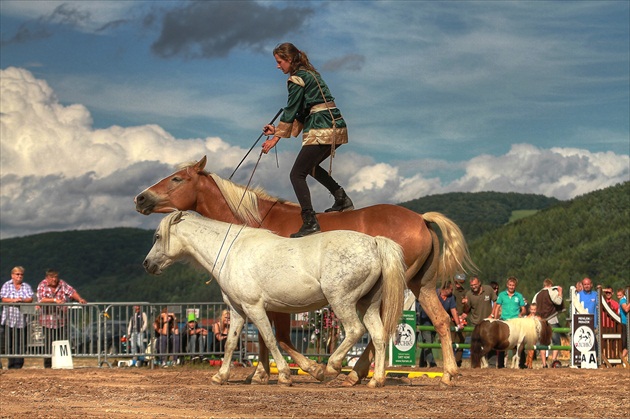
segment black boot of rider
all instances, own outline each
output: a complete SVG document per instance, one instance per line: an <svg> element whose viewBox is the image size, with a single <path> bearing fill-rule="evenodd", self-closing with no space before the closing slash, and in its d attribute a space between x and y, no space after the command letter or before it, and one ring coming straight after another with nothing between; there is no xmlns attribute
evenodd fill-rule
<svg viewBox="0 0 630 419"><path fill-rule="evenodd" d="M335 191L333 195L335 199L335 201L332 207L324 211L327 212L334 212L338 211L341 212L350 210L354 209L353 203L349 197L346 194L343 188L339 188L339 189Z"/></svg>
<svg viewBox="0 0 630 419"><path fill-rule="evenodd" d="M303 224L298 232L291 234L290 238L297 238L306 236L320 231L320 227L317 220L315 210L303 210L301 214Z"/></svg>

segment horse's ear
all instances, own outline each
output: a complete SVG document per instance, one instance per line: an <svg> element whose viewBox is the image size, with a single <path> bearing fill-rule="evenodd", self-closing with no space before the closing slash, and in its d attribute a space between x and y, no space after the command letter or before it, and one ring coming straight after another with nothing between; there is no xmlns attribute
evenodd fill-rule
<svg viewBox="0 0 630 419"><path fill-rule="evenodd" d="M202 159L201 159L194 165L194 169L198 172L200 172L204 170L207 160L207 156L204 155Z"/></svg>

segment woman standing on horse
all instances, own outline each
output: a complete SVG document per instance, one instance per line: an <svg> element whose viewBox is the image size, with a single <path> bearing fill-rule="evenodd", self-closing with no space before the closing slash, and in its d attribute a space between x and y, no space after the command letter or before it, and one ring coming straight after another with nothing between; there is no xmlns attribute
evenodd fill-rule
<svg viewBox="0 0 630 419"><path fill-rule="evenodd" d="M330 156L332 170L332 158L337 147L348 142L347 129L346 124L326 84L308 59L307 55L290 43L283 43L276 47L273 52L278 68L285 74L289 74L288 85L288 101L278 126L267 125L262 129L265 135L274 135L263 143L263 153L267 153L277 144L280 139L298 135L303 130L302 147L290 172L290 179L302 211L301 213L303 224L299 231L291 235L291 237L301 237L321 231L312 205L310 192L306 180L308 174L328 189L335 199L334 205L325 212L353 210L354 206L342 187L331 177L330 173L319 165Z"/></svg>

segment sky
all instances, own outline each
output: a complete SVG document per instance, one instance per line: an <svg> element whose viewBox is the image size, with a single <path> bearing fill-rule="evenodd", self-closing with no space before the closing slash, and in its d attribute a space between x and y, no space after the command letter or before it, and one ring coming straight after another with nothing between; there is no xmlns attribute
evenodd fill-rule
<svg viewBox="0 0 630 419"><path fill-rule="evenodd" d="M487 191L533 193L565 200L630 180L630 1L300 1L4 1L0 1L0 239L52 231L122 227L155 228L163 216L136 214L132 197L175 170L175 165L208 157L207 169L227 179L250 148L255 146L232 180L264 187L272 195L295 201L288 174L302 142L297 138L280 140L278 153L260 156L261 130L286 103L286 76L277 69L271 50L281 42L291 42L305 52L326 81L348 125L350 141L334 157L333 174L359 208L379 203L399 203L434 194ZM321 185L311 182L315 210L322 211L332 205L332 197Z"/></svg>

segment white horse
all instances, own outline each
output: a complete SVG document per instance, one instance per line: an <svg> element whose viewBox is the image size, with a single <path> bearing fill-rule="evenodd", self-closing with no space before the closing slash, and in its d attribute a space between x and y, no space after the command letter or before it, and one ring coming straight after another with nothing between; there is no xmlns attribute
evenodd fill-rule
<svg viewBox="0 0 630 419"><path fill-rule="evenodd" d="M351 231L334 231L293 239L280 237L267 230L236 226L202 217L192 212L176 212L164 217L156 231L153 245L144 262L145 269L152 274L159 274L176 261L190 261L204 268L216 279L222 291L224 301L233 309L229 333L225 348L225 361L231 358L246 317L252 320L275 359L279 373L278 384L292 385L290 370L279 349L266 311L293 313L315 310L329 304L343 325L346 337L329 359L324 375L328 378L336 377L340 372L344 356L368 329L375 347L375 361L374 376L367 386L380 388L385 382L386 343L395 330L402 312L405 266L400 246L389 239ZM230 371L230 362L224 362L212 381L217 384L227 383Z"/></svg>

